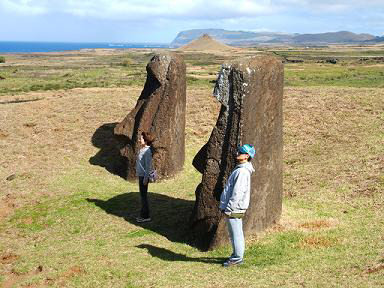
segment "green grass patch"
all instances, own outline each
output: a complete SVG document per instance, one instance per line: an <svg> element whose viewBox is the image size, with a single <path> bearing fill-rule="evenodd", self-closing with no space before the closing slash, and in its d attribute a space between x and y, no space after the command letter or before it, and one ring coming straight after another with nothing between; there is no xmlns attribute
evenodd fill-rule
<svg viewBox="0 0 384 288"><path fill-rule="evenodd" d="M366 66L347 66L328 64L309 64L303 63L301 64L285 64L285 86L329 86L352 87L356 87L360 88L365 87L371 87L384 88L384 73L381 66L374 66L370 67Z"/></svg>
<svg viewBox="0 0 384 288"><path fill-rule="evenodd" d="M1 76L5 78L0 83L0 94L16 94L21 92L38 91L43 91L78 88L105 87L123 87L136 85L143 86L146 78L145 66L151 55L135 54L122 54L124 55L109 56L85 57L85 60L77 62L68 62L65 58L59 58L43 56L19 56L27 59L31 58L35 61L47 61L50 65L33 65L34 62L15 66L10 65L3 67Z"/></svg>
<svg viewBox="0 0 384 288"><path fill-rule="evenodd" d="M268 50L268 52L272 52L276 55L284 57L297 57L305 59L324 58L335 58L340 57L344 58L353 57L363 57L367 56L384 57L384 50L365 49L363 48L361 49L349 49L351 50L345 49L340 50L330 49L302 49L280 50Z"/></svg>
<svg viewBox="0 0 384 288"><path fill-rule="evenodd" d="M213 89L215 85L215 84L214 80L203 78L198 78L191 76L187 76L187 84L188 86L197 87L209 87Z"/></svg>
<svg viewBox="0 0 384 288"><path fill-rule="evenodd" d="M268 243L260 243L252 245L247 251L247 265L252 265L260 267L265 267L267 266L280 264L296 257L298 257L299 252L298 247L299 242L305 237L302 233L294 231L282 233L277 236Z"/></svg>

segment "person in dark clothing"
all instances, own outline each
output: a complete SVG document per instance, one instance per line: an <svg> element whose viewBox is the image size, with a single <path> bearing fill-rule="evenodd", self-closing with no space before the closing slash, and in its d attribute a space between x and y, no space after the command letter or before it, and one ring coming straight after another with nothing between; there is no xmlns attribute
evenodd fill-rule
<svg viewBox="0 0 384 288"><path fill-rule="evenodd" d="M136 161L136 175L139 181L139 188L141 200L141 209L140 216L135 219L139 223L147 222L151 221L149 208L148 197L148 191L149 175L152 170L152 151L151 146L156 137L153 134L148 132L142 132L140 139L141 148L138 154Z"/></svg>

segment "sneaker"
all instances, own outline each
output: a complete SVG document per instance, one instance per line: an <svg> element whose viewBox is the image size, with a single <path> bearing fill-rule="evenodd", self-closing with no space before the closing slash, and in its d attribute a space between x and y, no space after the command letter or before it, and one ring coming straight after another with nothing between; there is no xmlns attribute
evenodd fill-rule
<svg viewBox="0 0 384 288"><path fill-rule="evenodd" d="M224 265L222 266L227 267L243 264L243 259L229 259L222 264Z"/></svg>
<svg viewBox="0 0 384 288"><path fill-rule="evenodd" d="M151 220L151 218L150 217L146 218L141 217L137 217L136 220L137 224L138 223L150 222Z"/></svg>

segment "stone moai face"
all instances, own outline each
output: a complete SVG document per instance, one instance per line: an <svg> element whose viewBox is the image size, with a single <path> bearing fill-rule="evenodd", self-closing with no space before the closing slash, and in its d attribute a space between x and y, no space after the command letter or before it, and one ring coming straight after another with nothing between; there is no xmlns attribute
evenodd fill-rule
<svg viewBox="0 0 384 288"><path fill-rule="evenodd" d="M141 94L134 109L128 114L124 120L115 127L114 134L125 136L121 154L127 158L127 169L126 174L128 179L135 179L135 166L136 156L140 148L139 140L142 132L147 131L156 134L156 139L153 145L153 164L158 173L160 178L171 176L181 170L184 163L185 155L185 121L186 99L186 68L182 56L172 53L155 55L149 62L147 66L147 79Z"/></svg>
<svg viewBox="0 0 384 288"><path fill-rule="evenodd" d="M251 179L251 203L244 219L244 231L250 233L254 233L262 230L278 220L281 214L282 198L282 150L283 146L282 133L283 65L280 60L269 56L258 56L239 60L223 64L218 76L213 94L219 100L222 105L218 119L207 144L201 149L193 160L193 164L197 170L203 174L202 179L196 190L196 200L194 209L191 219L191 233L196 244L205 250L214 248L228 240L224 220L218 207L221 193L228 177L236 165L236 150L238 146L247 143L255 145L257 153L252 162L256 170Z"/></svg>

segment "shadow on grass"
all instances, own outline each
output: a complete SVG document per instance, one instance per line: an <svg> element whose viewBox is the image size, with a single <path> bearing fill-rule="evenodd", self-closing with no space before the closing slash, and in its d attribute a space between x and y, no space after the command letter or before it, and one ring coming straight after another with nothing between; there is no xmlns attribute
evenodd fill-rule
<svg viewBox="0 0 384 288"><path fill-rule="evenodd" d="M156 257L163 260L168 261L174 261L195 262L201 262L206 263L221 264L227 259L225 258L217 258L199 257L195 258L186 256L186 255L173 252L164 248L157 247L149 244L141 244L135 247L138 247L136 248L147 249L149 253L152 257Z"/></svg>
<svg viewBox="0 0 384 288"><path fill-rule="evenodd" d="M0 105L9 104L24 103L29 102L33 102L38 101L43 99L45 98L35 98L33 99L26 99L24 100L22 99L16 100L2 101L1 100Z"/></svg>
<svg viewBox="0 0 384 288"><path fill-rule="evenodd" d="M174 242L186 243L191 245L191 242L188 236L188 225L190 216L194 205L194 201L170 197L165 195L153 193L148 193L148 196L152 221L144 223L137 223L136 218L139 214L141 206L139 192L129 192L114 197L106 201L98 199L87 199L87 201L95 204L109 214L124 218L128 222L159 234Z"/></svg>
<svg viewBox="0 0 384 288"><path fill-rule="evenodd" d="M121 177L125 179L126 178L127 162L125 158L120 154L121 142L118 136L114 135L114 129L117 123L106 123L99 127L95 132L92 137L92 143L95 147L100 148L100 151L94 156L89 159L89 164L100 166L105 168L109 172L113 174Z"/></svg>

